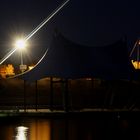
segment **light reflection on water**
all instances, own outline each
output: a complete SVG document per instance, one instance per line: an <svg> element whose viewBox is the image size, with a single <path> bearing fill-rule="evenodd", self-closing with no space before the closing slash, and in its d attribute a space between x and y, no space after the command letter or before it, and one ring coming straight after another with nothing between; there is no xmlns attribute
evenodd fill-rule
<svg viewBox="0 0 140 140"><path fill-rule="evenodd" d="M20 126L16 128L17 134L15 137L15 140L27 140L27 132L28 128L24 126Z"/></svg>
<svg viewBox="0 0 140 140"><path fill-rule="evenodd" d="M18 118L10 118L6 119L4 118L0 118L0 140L51 140L51 128L52 130L51 122L53 122L49 119L31 118L20 118L16 117Z"/></svg>
<svg viewBox="0 0 140 140"><path fill-rule="evenodd" d="M112 139L116 140L121 139L127 139L134 136L134 133L137 139L140 135L138 132L139 132L140 128L140 122L136 121L136 124L135 121L136 119L131 120L127 119L122 119L113 116L111 117L107 117L100 115L100 117L95 117L94 114L93 115L86 117L81 117L80 115L76 117L64 117L60 118L54 117L55 118L39 117L27 117L23 118L21 117L5 119L0 118L0 140L101 140L106 139L110 140ZM137 127L132 126L132 122L137 125Z"/></svg>
<svg viewBox="0 0 140 140"><path fill-rule="evenodd" d="M37 120L32 120L32 121L27 123L28 127L22 126L20 126L16 127L16 133L15 140L50 140L50 125L49 121Z"/></svg>
<svg viewBox="0 0 140 140"><path fill-rule="evenodd" d="M49 121L37 120L32 122L31 121L29 128L30 128L29 131L30 135L29 136L29 140L50 140L50 122Z"/></svg>

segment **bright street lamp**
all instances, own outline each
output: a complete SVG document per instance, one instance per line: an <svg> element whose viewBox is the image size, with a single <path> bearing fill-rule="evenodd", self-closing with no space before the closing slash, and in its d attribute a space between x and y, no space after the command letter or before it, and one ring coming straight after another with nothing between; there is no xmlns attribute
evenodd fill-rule
<svg viewBox="0 0 140 140"><path fill-rule="evenodd" d="M20 50L21 57L21 61L20 68L21 72L23 72L27 69L27 65L24 65L23 62L23 53L22 55L23 48L24 50L27 45L26 41L22 39L18 39L15 43L15 47Z"/></svg>
<svg viewBox="0 0 140 140"><path fill-rule="evenodd" d="M24 39L20 39L15 42L15 47L16 47L21 50L25 48L27 46L26 41L22 40Z"/></svg>
<svg viewBox="0 0 140 140"><path fill-rule="evenodd" d="M64 2L59 6L45 19L31 32L25 37L23 41L21 41L21 40L16 42L16 45L19 46L14 48L8 53L0 60L0 65L8 59L17 49L18 47L21 48L19 47L23 48L21 47L25 48L23 47L24 45L23 44L27 42L25 41L27 41L35 34L47 23L62 9L70 0L67 0Z"/></svg>

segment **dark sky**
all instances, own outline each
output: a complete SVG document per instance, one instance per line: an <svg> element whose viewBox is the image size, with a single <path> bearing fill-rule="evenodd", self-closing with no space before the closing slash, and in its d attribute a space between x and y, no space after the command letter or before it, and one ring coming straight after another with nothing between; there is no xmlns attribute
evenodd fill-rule
<svg viewBox="0 0 140 140"><path fill-rule="evenodd" d="M140 35L140 7L139 9L140 1L138 0L129 1L127 0L115 0L117 1L109 0L70 0L70 2L51 20L37 33L29 40L30 46L28 53L30 57L36 56L37 59L39 59L49 45L53 32L56 28L59 30L69 39L80 44L91 46L99 46L109 44L123 37L127 37L129 47L131 47ZM14 39L17 36L26 36L43 20L59 5L64 1L62 0L5 0L1 0L0 3L0 46L1 50L0 54L0 58L10 50ZM13 55L10 60L11 61L17 59Z"/></svg>

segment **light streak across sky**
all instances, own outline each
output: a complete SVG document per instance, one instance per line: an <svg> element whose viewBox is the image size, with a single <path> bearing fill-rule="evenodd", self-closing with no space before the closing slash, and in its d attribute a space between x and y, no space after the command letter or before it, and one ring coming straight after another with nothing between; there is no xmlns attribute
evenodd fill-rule
<svg viewBox="0 0 140 140"><path fill-rule="evenodd" d="M36 33L50 20L65 6L70 0L66 0L66 1L56 8L50 15L37 26L32 32L27 35L24 39L25 43L27 41ZM19 47L16 47L14 48L8 53L0 60L0 65L10 57L18 48Z"/></svg>
<svg viewBox="0 0 140 140"><path fill-rule="evenodd" d="M14 48L8 53L0 60L0 65L10 57L18 48L16 47Z"/></svg>
<svg viewBox="0 0 140 140"><path fill-rule="evenodd" d="M65 1L61 6L60 6L55 10L43 21L31 32L27 37L26 35L25 41L29 40L32 36L42 28L47 22L61 10L70 0Z"/></svg>

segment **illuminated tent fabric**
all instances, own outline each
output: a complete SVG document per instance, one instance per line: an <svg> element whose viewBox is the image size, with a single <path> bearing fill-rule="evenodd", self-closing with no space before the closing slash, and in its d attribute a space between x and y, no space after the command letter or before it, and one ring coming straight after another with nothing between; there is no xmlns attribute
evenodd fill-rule
<svg viewBox="0 0 140 140"><path fill-rule="evenodd" d="M83 46L72 42L68 40L63 36L59 33L58 33L53 36L52 42L49 48L46 52L44 56L41 61L37 64L35 68L19 77L22 77L22 79L30 81L39 80L39 79L52 76L52 77L67 78L75 79L76 78L93 77L107 79L123 79L127 78L128 74L128 63L127 50L125 42L122 40L120 40L110 45L99 47L100 46L96 47Z"/></svg>

